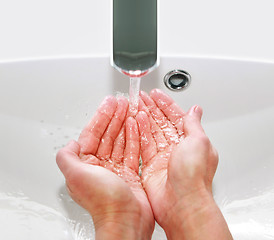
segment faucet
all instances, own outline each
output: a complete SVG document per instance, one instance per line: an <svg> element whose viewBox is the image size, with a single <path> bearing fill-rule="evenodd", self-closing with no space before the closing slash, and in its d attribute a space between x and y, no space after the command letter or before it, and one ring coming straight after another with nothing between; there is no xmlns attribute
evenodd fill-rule
<svg viewBox="0 0 274 240"><path fill-rule="evenodd" d="M113 0L113 42L112 65L119 71L131 77L140 77L145 75L157 67L159 63L157 52L157 0Z"/></svg>

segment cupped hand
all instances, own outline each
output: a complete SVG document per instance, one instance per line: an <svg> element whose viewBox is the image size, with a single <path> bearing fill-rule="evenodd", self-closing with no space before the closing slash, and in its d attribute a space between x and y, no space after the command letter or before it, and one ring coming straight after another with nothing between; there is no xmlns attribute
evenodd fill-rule
<svg viewBox="0 0 274 240"><path fill-rule="evenodd" d="M139 142L138 127L136 121L131 117L127 117L128 105L128 99L121 97L117 99L114 97L110 96L105 99L88 125L85 127L80 136L78 142L72 141L57 154L57 162L59 167L65 176L68 189L73 199L83 207L89 211L93 218L96 231L96 239L108 239L105 233L110 231L113 239L150 239L154 228L154 217L148 200L145 192L142 187L139 175Z"/></svg>
<svg viewBox="0 0 274 240"><path fill-rule="evenodd" d="M138 115L136 117L139 126L141 147L141 156L143 160L142 175L143 185L151 204L156 221L164 228L169 239L231 239L229 238L222 238L222 234L215 238L211 234L207 235L202 231L211 220L222 223L220 230L226 232L228 228L213 199L212 192L212 183L218 162L218 154L211 144L202 127L200 122L202 115L202 109L198 106L194 106L186 113L167 95L159 90L155 89L149 95L144 92L140 94L141 98Z"/></svg>

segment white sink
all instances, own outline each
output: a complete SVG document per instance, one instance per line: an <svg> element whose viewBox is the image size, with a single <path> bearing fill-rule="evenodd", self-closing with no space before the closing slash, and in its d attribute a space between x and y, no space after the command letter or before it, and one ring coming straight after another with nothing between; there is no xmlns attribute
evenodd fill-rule
<svg viewBox="0 0 274 240"><path fill-rule="evenodd" d="M113 69L109 63L109 58L98 58L51 59L0 63L0 211L1 239L9 240L20 239L24 240L49 239L61 240L70 239L93 239L92 223L88 214L71 200L66 191L64 179L55 162L55 153L71 139L76 139L84 125L88 122L104 96L119 92L128 93L129 80ZM220 161L214 183L214 196L224 215L235 239L243 240L274 239L274 101L274 63L264 62L201 58L166 57L162 59L159 68L142 80L141 88L147 92L154 88L160 88L168 92L184 110L195 104L201 105L204 110L203 122L207 133L220 154ZM163 76L172 69L181 69L187 71L192 77L191 85L187 90L177 93L169 91L163 84ZM161 229L157 226L153 239L166 239Z"/></svg>

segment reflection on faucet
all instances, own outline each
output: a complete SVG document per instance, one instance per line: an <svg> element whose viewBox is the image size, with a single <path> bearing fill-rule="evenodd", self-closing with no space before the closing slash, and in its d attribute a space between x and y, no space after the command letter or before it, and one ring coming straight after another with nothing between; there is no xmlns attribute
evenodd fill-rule
<svg viewBox="0 0 274 240"><path fill-rule="evenodd" d="M157 0L113 0L113 54L112 65L121 72L132 77L139 77L143 76L154 69L158 65L157 60Z"/></svg>

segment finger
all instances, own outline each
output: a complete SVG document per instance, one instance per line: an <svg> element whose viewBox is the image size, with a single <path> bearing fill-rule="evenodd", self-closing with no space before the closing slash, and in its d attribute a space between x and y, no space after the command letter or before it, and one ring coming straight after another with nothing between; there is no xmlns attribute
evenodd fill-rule
<svg viewBox="0 0 274 240"><path fill-rule="evenodd" d="M202 110L202 108L196 105L192 107L191 107L184 118L184 131L185 137L192 136L199 136L202 134L204 135L205 133L203 128L201 124Z"/></svg>
<svg viewBox="0 0 274 240"><path fill-rule="evenodd" d="M100 142L97 153L96 154L98 158L108 160L106 159L110 159L115 139L116 139L124 122L128 107L128 100L124 97L119 97L117 100L117 107L115 112Z"/></svg>
<svg viewBox="0 0 274 240"><path fill-rule="evenodd" d="M168 145L168 143L164 135L164 133L157 124L150 114L148 109L144 102L140 98L139 107L139 111L144 111L147 115L149 119L150 126L152 135L156 143L157 147L157 151L163 151Z"/></svg>
<svg viewBox="0 0 274 240"><path fill-rule="evenodd" d="M143 101L147 107L152 117L163 132L166 139L169 144L179 143L179 136L176 129L172 124L166 117L163 113L157 106L154 101L150 98L148 94L142 91L140 94L141 97Z"/></svg>
<svg viewBox="0 0 274 240"><path fill-rule="evenodd" d="M97 151L100 141L116 109L117 103L117 102L116 98L112 96L107 96L104 100L99 107L96 112L89 124L85 127L80 136L78 141L81 147L81 153L86 154L91 154L95 155Z"/></svg>
<svg viewBox="0 0 274 240"><path fill-rule="evenodd" d="M61 171L64 175L66 178L68 174L69 174L70 170L75 168L79 163L80 162L79 159L80 148L79 144L75 141L70 141L65 147L58 151L56 158L56 162Z"/></svg>
<svg viewBox="0 0 274 240"><path fill-rule="evenodd" d="M138 128L136 120L132 117L129 117L126 121L126 142L124 154L124 162L125 166L126 166L133 170L137 173L139 172L139 164L140 152L139 135Z"/></svg>
<svg viewBox="0 0 274 240"><path fill-rule="evenodd" d="M120 132L115 140L112 152L111 159L113 162L117 163L121 163L123 161L125 146L125 124L124 124L121 129Z"/></svg>
<svg viewBox="0 0 274 240"><path fill-rule="evenodd" d="M142 111L141 111L137 114L136 118L138 125L140 136L141 151L141 155L144 165L146 165L157 153L157 147L154 139L151 132L151 128L149 119L146 113Z"/></svg>
<svg viewBox="0 0 274 240"><path fill-rule="evenodd" d="M154 101L158 107L160 109L176 128L180 136L183 135L183 117L185 116L185 112L178 106L172 98L159 89L155 89L151 91L150 96Z"/></svg>

